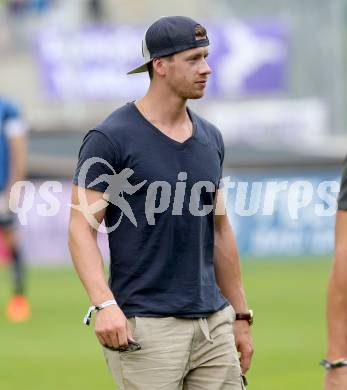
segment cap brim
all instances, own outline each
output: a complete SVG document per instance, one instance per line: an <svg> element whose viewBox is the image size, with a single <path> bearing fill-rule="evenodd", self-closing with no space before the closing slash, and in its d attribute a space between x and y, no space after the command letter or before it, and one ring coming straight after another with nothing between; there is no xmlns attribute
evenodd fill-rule
<svg viewBox="0 0 347 390"><path fill-rule="evenodd" d="M151 60L147 62L139 66L128 72L127 71L127 75L132 74L140 73L149 71L147 66L151 61Z"/></svg>

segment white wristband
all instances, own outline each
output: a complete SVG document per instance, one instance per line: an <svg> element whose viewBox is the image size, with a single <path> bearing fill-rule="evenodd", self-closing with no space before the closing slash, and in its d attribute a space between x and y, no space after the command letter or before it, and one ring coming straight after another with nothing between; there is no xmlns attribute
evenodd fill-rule
<svg viewBox="0 0 347 390"><path fill-rule="evenodd" d="M111 300L108 300L104 302L99 305L96 305L90 306L83 320L83 322L85 325L89 325L90 323L91 316L93 312L97 312L109 306L114 305L118 305L115 299Z"/></svg>

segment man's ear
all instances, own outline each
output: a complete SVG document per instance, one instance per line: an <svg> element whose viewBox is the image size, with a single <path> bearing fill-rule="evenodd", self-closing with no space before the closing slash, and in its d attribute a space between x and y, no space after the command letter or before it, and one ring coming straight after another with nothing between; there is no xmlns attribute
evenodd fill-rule
<svg viewBox="0 0 347 390"><path fill-rule="evenodd" d="M167 62L164 58L160 57L153 59L153 70L159 74L159 76L165 76L166 72L167 74L167 69L168 65Z"/></svg>

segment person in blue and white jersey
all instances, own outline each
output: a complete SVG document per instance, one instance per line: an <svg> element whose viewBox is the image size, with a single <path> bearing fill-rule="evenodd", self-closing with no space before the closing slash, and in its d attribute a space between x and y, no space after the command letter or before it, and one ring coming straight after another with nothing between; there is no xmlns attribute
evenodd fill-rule
<svg viewBox="0 0 347 390"><path fill-rule="evenodd" d="M7 305L6 313L9 320L17 322L24 321L28 319L30 315L30 305L25 293L25 274L23 262L16 234L16 229L14 217L9 208L10 197L17 196L14 191L11 191L13 184L17 181L24 179L26 172L26 141L27 127L17 107L5 98L0 97L0 228L10 255L10 261L13 271L13 293Z"/></svg>

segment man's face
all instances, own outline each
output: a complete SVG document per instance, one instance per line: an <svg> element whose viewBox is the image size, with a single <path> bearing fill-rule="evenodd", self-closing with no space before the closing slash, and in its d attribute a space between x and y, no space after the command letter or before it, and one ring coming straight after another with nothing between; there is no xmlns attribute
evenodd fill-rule
<svg viewBox="0 0 347 390"><path fill-rule="evenodd" d="M170 88L179 96L185 99L200 99L204 94L205 89L208 77L212 72L206 61L208 54L208 46L190 49L175 54L168 59L167 60L165 79Z"/></svg>

